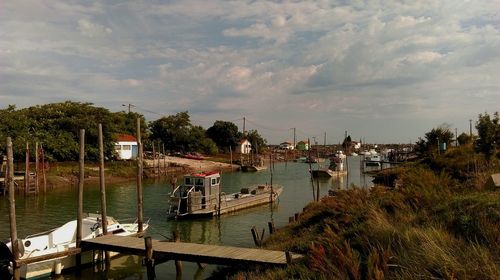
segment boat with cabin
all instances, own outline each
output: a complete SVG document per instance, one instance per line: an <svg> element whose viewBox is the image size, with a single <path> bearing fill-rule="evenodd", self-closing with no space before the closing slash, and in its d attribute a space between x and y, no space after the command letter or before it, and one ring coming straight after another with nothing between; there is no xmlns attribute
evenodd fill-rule
<svg viewBox="0 0 500 280"><path fill-rule="evenodd" d="M21 279L30 279L50 276L52 274L61 274L62 270L70 269L76 266L76 257L74 254L68 255L64 253L76 248L77 219L64 224L60 227L47 231L27 236L23 239L18 240L18 244L20 255L20 260L35 258L41 259L35 262L21 265L20 270ZM130 220L130 222L122 223L112 217L107 216L107 234L123 236L134 236L138 235L138 225L137 221ZM88 240L102 235L102 223L100 214L88 214L82 220L82 240ZM4 243L0 241L0 273L7 271L12 271L12 246L11 242ZM98 252L88 251L81 254L81 264L89 264L101 257ZM44 256L53 255L61 252L61 256L56 258L44 259ZM143 223L143 232L147 230L150 221ZM119 254L117 253L110 253L111 257Z"/></svg>
<svg viewBox="0 0 500 280"><path fill-rule="evenodd" d="M347 174L347 172L344 167L345 159L346 161L346 156L342 151L338 151L334 156L330 158L330 163L328 167L320 167L318 164L318 169L310 170L312 178L328 178L330 177L343 175Z"/></svg>
<svg viewBox="0 0 500 280"><path fill-rule="evenodd" d="M216 216L259 205L271 203L275 202L283 191L283 187L278 185L258 185L247 188L242 188L240 192L228 194L222 192L220 183L221 177L219 172L212 172L208 173L202 173L185 175L183 179L183 183L174 189L170 196L170 202L168 214L170 218Z"/></svg>
<svg viewBox="0 0 500 280"><path fill-rule="evenodd" d="M371 149L367 152L365 152L364 157L364 161L366 166L379 166L381 165L382 157L375 149Z"/></svg>

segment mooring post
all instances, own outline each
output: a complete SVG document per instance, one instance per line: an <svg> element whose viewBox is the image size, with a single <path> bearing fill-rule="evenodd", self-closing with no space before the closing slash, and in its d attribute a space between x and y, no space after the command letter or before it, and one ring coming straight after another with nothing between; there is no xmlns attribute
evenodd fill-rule
<svg viewBox="0 0 500 280"><path fill-rule="evenodd" d="M143 191L142 187L143 165L143 149L141 139L141 119L137 117L137 143L138 147L137 164L137 197L138 219L137 218L138 225L138 233L143 233Z"/></svg>
<svg viewBox="0 0 500 280"><path fill-rule="evenodd" d="M162 143L162 147L163 159L163 172L165 175L165 176L167 175L167 171L166 156L164 143Z"/></svg>
<svg viewBox="0 0 500 280"><path fill-rule="evenodd" d="M158 161L157 159L158 163L158 177L162 177L159 175L161 175L161 171L160 166L161 162L160 159L161 161L160 154L160 142L158 142L158 146L156 147L158 147L157 152L158 150Z"/></svg>
<svg viewBox="0 0 500 280"><path fill-rule="evenodd" d="M178 260L175 260L176 274L176 279L182 279L182 262ZM180 242L180 232L177 230L176 230L173 232L174 242Z"/></svg>
<svg viewBox="0 0 500 280"><path fill-rule="evenodd" d="M154 262L153 255L152 239L149 236L144 238L146 254L145 258L145 262L147 269L147 276L148 280L152 280L156 278Z"/></svg>
<svg viewBox="0 0 500 280"><path fill-rule="evenodd" d="M42 143L40 146L41 158L42 171L43 189L44 194L46 191L46 186L47 184L45 170L45 166L44 151Z"/></svg>
<svg viewBox="0 0 500 280"><path fill-rule="evenodd" d="M105 184L104 161L104 154L103 135L102 124L98 123L98 130L99 152L99 173L101 209L101 220L102 234L106 236L108 232L107 229L107 224L108 226L107 217L106 195ZM104 254L105 265L107 269L110 262L110 255L108 251L105 251Z"/></svg>
<svg viewBox="0 0 500 280"><path fill-rule="evenodd" d="M252 235L254 242L254 244L258 247L262 246L261 245L261 238L259 238L259 233L258 233L256 228L254 225L251 230Z"/></svg>
<svg viewBox="0 0 500 280"><path fill-rule="evenodd" d="M39 190L39 176L38 178L39 172L39 162L38 145L40 143L36 142L35 149L35 193L38 194Z"/></svg>
<svg viewBox="0 0 500 280"><path fill-rule="evenodd" d="M82 239L82 235L83 227L82 229L83 209L83 199L84 177L84 170L85 136L85 130L80 128L79 135L80 144L79 157L79 170L78 191L77 214L77 222L76 243L76 247L80 249L80 244ZM81 266L81 255L79 252L76 256L76 266Z"/></svg>
<svg viewBox="0 0 500 280"><path fill-rule="evenodd" d="M11 137L7 137L6 143L7 149L7 164L5 182L4 182L8 188L9 196L9 206L10 234L12 247L12 251L14 259L13 275L13 279L18 280L20 279L20 270L17 263L20 257L19 255L19 251L17 235L16 212L15 211L15 200L14 177L13 150Z"/></svg>
<svg viewBox="0 0 500 280"><path fill-rule="evenodd" d="M276 229L275 228L274 222L273 221L269 221L268 224L269 229L269 233L270 235L274 233Z"/></svg>
<svg viewBox="0 0 500 280"><path fill-rule="evenodd" d="M290 265L292 262L292 257L290 251L285 251L285 255L287 264Z"/></svg>
<svg viewBox="0 0 500 280"><path fill-rule="evenodd" d="M25 187L25 195L27 195L29 190L29 174L30 176L29 162L30 158L29 153L29 144L30 143L26 142L26 146L25 165L25 175L24 179Z"/></svg>
<svg viewBox="0 0 500 280"><path fill-rule="evenodd" d="M157 170L156 165L156 155L155 144L153 140L152 142L153 156L152 161L153 165L152 166L152 170L153 174L155 174Z"/></svg>

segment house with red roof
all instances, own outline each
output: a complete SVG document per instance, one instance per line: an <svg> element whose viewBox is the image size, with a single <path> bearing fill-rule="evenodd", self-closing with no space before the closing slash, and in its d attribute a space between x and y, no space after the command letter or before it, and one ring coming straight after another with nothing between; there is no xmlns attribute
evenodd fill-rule
<svg viewBox="0 0 500 280"><path fill-rule="evenodd" d="M236 147L236 151L234 152L244 154L248 154L251 152L252 148L251 147L251 143L248 141L249 140L244 138L244 139L241 140Z"/></svg>
<svg viewBox="0 0 500 280"><path fill-rule="evenodd" d="M118 159L127 160L134 159L137 157L138 153L138 149L137 140L135 136L127 134L120 134L122 135L117 135L117 141L115 144L115 151L118 155Z"/></svg>

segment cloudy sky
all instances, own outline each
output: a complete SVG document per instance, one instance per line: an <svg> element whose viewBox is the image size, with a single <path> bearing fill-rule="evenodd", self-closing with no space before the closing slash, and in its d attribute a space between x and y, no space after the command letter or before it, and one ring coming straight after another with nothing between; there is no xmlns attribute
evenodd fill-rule
<svg viewBox="0 0 500 280"><path fill-rule="evenodd" d="M93 1L5 0L0 5L0 109L14 103L18 108L68 100L93 103L115 111L128 110L121 104L133 104L132 109L143 114L150 120L187 110L195 123L207 128L216 120L233 121L241 127L245 116L247 129L257 129L271 144L293 139L292 127L296 128L298 140L309 137L322 143L325 131L328 143L339 143L346 129L353 138L373 143L414 142L426 132L442 124L468 132L470 119L476 120L479 113L500 111L500 0L393 0L271 1L222 1L200 0L165 1Z"/></svg>

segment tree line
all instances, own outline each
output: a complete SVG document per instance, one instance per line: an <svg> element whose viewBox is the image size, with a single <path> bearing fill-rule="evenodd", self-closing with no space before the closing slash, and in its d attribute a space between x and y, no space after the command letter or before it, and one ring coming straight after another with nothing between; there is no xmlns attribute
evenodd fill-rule
<svg viewBox="0 0 500 280"><path fill-rule="evenodd" d="M99 156L98 145L98 124L101 123L103 127L104 149L105 156L110 159L115 157L114 147L118 135L123 134L136 135L136 120L140 118L141 126L141 138L146 149L151 149L153 145L161 144L170 152L197 152L207 154L229 151L230 147L234 150L239 141L244 137L257 147L262 147L266 146L266 141L255 129L243 134L234 123L220 120L216 121L213 126L207 129L191 123L189 115L187 111L164 117L154 121L148 122L143 115L136 112L112 112L105 108L95 106L91 103L86 103L68 101L64 102L40 105L19 109L12 105L0 110L0 139L5 139L9 136L13 139L14 156L19 159L24 158L27 141L32 145L36 142L40 143L43 147L46 159L57 161L72 161L78 158L79 129L86 129L86 157L90 160L97 160ZM0 155L5 152L6 145L4 140L0 140ZM31 157L35 152L31 147Z"/></svg>
<svg viewBox="0 0 500 280"><path fill-rule="evenodd" d="M464 132L455 136L448 125L442 125L426 133L424 138L419 138L416 144L416 151L422 156L431 156L438 153L440 149L439 145L442 144L449 146L454 142L458 145L472 145L475 151L484 155L487 160L491 159L492 156L499 155L497 151L500 147L500 120L499 113L495 112L492 116L485 112L484 114L479 114L478 119L475 123L475 127L477 131L477 135L473 135L471 131L469 134Z"/></svg>

